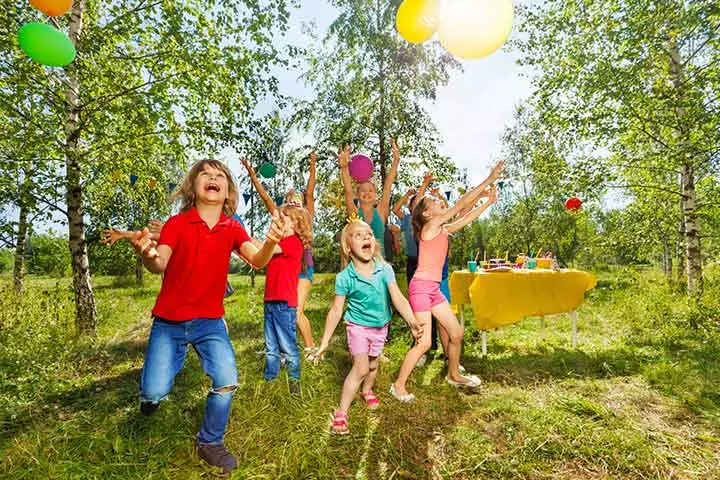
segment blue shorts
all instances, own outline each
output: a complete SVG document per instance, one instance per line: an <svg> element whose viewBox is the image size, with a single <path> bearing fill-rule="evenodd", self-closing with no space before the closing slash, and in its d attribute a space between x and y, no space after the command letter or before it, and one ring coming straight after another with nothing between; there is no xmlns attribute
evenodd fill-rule
<svg viewBox="0 0 720 480"><path fill-rule="evenodd" d="M312 267L307 267L303 272L302 270L299 276L299 279L304 280L302 279L307 280L311 282L312 284L314 277L314 268Z"/></svg>

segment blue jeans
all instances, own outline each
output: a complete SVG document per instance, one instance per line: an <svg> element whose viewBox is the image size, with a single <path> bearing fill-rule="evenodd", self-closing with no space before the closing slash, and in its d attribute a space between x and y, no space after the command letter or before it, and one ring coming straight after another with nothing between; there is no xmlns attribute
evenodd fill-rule
<svg viewBox="0 0 720 480"><path fill-rule="evenodd" d="M223 319L199 318L183 322L173 322L155 318L152 326L141 377L140 392L141 402L158 402L165 399L173 386L175 377L182 367L186 356L188 344L192 345L200 358L203 369L212 380L212 387L208 393L204 416L201 428L197 435L198 442L202 444L222 444L230 413L232 401L237 384L237 373L234 350L228 336L227 328Z"/></svg>
<svg viewBox="0 0 720 480"><path fill-rule="evenodd" d="M288 306L287 302L270 301L264 303L264 332L266 348L266 360L264 374L265 381L274 380L279 375L280 367L280 351L286 355L288 376L292 379L300 380L300 356L296 336L296 308Z"/></svg>

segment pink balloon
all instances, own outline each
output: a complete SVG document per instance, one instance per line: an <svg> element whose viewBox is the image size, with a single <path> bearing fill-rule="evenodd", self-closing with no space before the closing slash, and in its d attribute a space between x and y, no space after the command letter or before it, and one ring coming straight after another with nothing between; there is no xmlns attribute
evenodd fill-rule
<svg viewBox="0 0 720 480"><path fill-rule="evenodd" d="M350 176L357 181L362 182L369 180L372 176L374 167L371 159L363 154L357 154L352 156L349 165Z"/></svg>

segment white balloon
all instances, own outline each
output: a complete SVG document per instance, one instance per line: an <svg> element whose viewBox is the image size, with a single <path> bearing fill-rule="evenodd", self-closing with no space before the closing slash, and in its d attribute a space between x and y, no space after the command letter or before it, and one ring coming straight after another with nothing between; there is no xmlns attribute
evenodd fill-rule
<svg viewBox="0 0 720 480"><path fill-rule="evenodd" d="M466 59L478 59L491 54L504 44L510 34L514 17L514 8L511 0L446 0L443 5L440 16L438 32L439 41L449 52L458 57Z"/></svg>

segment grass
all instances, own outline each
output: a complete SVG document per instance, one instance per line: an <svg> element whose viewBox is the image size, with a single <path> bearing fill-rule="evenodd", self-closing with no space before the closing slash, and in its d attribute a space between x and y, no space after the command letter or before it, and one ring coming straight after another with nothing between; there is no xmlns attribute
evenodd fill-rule
<svg viewBox="0 0 720 480"><path fill-rule="evenodd" d="M537 318L489 334L489 356L480 356L480 332L467 328L463 364L484 379L484 388L472 395L446 386L444 364L437 359L413 374L411 387L420 400L410 406L393 401L386 392L411 341L400 320L395 321L386 351L391 361L381 366L377 389L383 405L374 413L356 401L350 411L351 435L339 438L328 434L329 417L350 364L340 327L326 361L314 368L303 362L303 397L290 398L285 381L262 382L262 278L254 290L246 277L231 277L236 293L231 297L226 314L237 356L240 382L225 443L240 460L234 479L318 478L379 479L550 479L720 479L720 336L714 331L688 329L690 316L704 315L717 325L718 272L709 273L706 311L689 312L680 294L667 287L655 272L605 272L580 311L580 342L577 350L570 347L570 319L566 316L549 318L541 332ZM98 336L80 340L71 335L72 295L68 280L31 278L24 299L14 298L8 278L0 281L0 478L201 479L213 474L193 452L193 437L201 420L208 383L194 353L190 353L169 400L152 418L141 417L137 407L137 385L150 323L149 315L159 284L155 277L139 288L130 281L106 277L95 279L99 319ZM318 338L333 294L333 275L320 275L307 310Z"/></svg>

